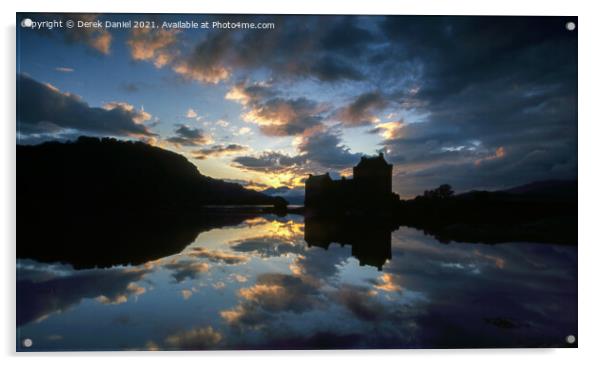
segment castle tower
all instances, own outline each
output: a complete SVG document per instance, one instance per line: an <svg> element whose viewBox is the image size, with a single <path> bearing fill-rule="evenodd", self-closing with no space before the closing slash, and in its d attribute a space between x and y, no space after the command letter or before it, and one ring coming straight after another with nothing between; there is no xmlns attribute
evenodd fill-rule
<svg viewBox="0 0 602 365"><path fill-rule="evenodd" d="M305 183L305 198L304 205L307 207L315 207L327 204L327 199L332 189L332 185L333 181L328 173L322 175L309 175L309 176Z"/></svg>
<svg viewBox="0 0 602 365"><path fill-rule="evenodd" d="M392 193L392 175L393 165L387 163L384 158L384 156L381 152L377 157L362 157L360 162L353 169L353 177L356 183L360 193L374 194L382 196Z"/></svg>

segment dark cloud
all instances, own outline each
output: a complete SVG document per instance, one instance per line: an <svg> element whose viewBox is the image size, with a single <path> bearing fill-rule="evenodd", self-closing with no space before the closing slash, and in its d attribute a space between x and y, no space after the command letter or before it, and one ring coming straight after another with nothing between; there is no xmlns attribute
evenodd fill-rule
<svg viewBox="0 0 602 365"><path fill-rule="evenodd" d="M154 135L143 123L151 118L150 114L140 110L136 110L133 106L126 103L118 102L105 104L102 108L92 107L76 95L67 92L63 92L51 85L41 83L23 74L17 75L18 102L17 107L18 133L25 135L40 134L57 134L76 131L92 134L118 136L136 136L141 137Z"/></svg>
<svg viewBox="0 0 602 365"><path fill-rule="evenodd" d="M369 45L377 41L376 35L367 29L360 27L361 18L350 16L338 18L328 30L321 39L321 46L327 50L353 57L364 52Z"/></svg>
<svg viewBox="0 0 602 365"><path fill-rule="evenodd" d="M391 49L390 55L399 61L421 65L415 87L393 93L392 100L402 107L409 106L426 116L422 123L407 123L398 137L383 142L388 158L401 167L396 186L403 195L416 193L423 187L451 183L459 190L478 188L496 189L533 181L555 178L568 179L577 177L576 145L577 141L576 78L577 37L575 32L569 32L564 28L567 18L549 17L436 17L400 19L392 17L381 23L384 34L399 46ZM399 68L387 67L386 76L399 72Z"/></svg>
<svg viewBox="0 0 602 365"><path fill-rule="evenodd" d="M368 125L375 122L376 114L382 109L387 106L388 101L380 92L375 91L371 92L367 92L360 95L352 102L348 105L340 110L335 114L334 118L341 121L345 126L355 126Z"/></svg>
<svg viewBox="0 0 602 365"><path fill-rule="evenodd" d="M248 150L248 147L242 145L236 144L231 144L225 145L219 144L221 145L214 145L208 148L202 149L194 152L195 158L202 160L212 156L214 157L218 157L235 154L238 154L247 150Z"/></svg>
<svg viewBox="0 0 602 365"><path fill-rule="evenodd" d="M355 81L364 79L364 75L347 60L346 59L330 55L322 57L310 66L309 73L313 75L321 81L330 82L334 82L340 80L355 80Z"/></svg>
<svg viewBox="0 0 602 365"><path fill-rule="evenodd" d="M316 170L349 168L357 162L361 155L358 153L352 153L349 148L343 144L340 134L333 130L325 130L319 129L305 134L297 147L298 151L297 155L292 156L277 152L264 152L256 156L242 156L236 157L233 161L235 166L239 168L258 171L271 172L281 172L290 171L304 174Z"/></svg>
<svg viewBox="0 0 602 365"><path fill-rule="evenodd" d="M323 110L322 106L316 102L302 97L293 99L276 98L268 99L260 104L254 105L252 109L247 112L244 117L247 121L258 124L261 131L265 134L271 136L288 136L301 134L307 130L320 125L323 118L320 114Z"/></svg>
<svg viewBox="0 0 602 365"><path fill-rule="evenodd" d="M204 133L205 132L201 129L182 124L177 124L173 136L166 139L167 141L177 145L186 146L198 146L210 143L212 140L210 136Z"/></svg>
<svg viewBox="0 0 602 365"><path fill-rule="evenodd" d="M306 162L306 158L303 156L291 156L277 152L264 152L257 156L240 156L233 159L234 164L235 166L243 169L268 172L286 171L300 167Z"/></svg>
<svg viewBox="0 0 602 365"><path fill-rule="evenodd" d="M322 166L329 168L335 168L337 169L350 167L359 160L361 154L351 152L350 148L343 144L340 134L333 130L329 130L313 133L304 137L298 148L299 152L309 160L318 163Z"/></svg>
<svg viewBox="0 0 602 365"><path fill-rule="evenodd" d="M359 80L363 78L362 73L348 60L338 57L338 53L350 53L371 37L369 31L358 27L343 18L334 18L329 21L317 17L269 16L263 17L244 18L244 21L270 21L276 24L277 31L243 31L236 34L232 32L216 32L210 33L198 43L190 54L174 62L174 70L186 78L208 83L216 83L229 78L235 70L246 70L250 72L257 69L266 69L274 75L295 79L302 77L310 77L321 81L332 82L343 80ZM346 30L358 37L358 43L354 45L346 42L344 34ZM222 18L219 21L240 20L237 16Z"/></svg>

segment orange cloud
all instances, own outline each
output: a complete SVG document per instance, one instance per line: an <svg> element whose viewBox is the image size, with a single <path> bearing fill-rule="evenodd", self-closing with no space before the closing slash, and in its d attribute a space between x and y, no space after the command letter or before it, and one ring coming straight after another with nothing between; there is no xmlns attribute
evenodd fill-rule
<svg viewBox="0 0 602 365"><path fill-rule="evenodd" d="M381 136L387 140L397 139L402 137L402 132L405 125L402 121L396 121L392 122L381 123L375 126L377 132L378 131Z"/></svg>
<svg viewBox="0 0 602 365"><path fill-rule="evenodd" d="M132 114L132 120L137 124L141 124L151 119L153 115L143 110L145 109L136 110L134 106L128 103L124 102L110 102L103 105L103 109L108 110L112 110L118 108L123 110L131 114Z"/></svg>
<svg viewBox="0 0 602 365"><path fill-rule="evenodd" d="M200 349L211 348L223 340L223 335L211 326L203 327L188 330L190 331L181 332L168 336L165 340L166 345L172 348L183 349Z"/></svg>
<svg viewBox="0 0 602 365"><path fill-rule="evenodd" d="M184 300L188 300L192 295L193 293L192 291L187 289L183 289L182 291L181 289L181 294L184 299Z"/></svg>
<svg viewBox="0 0 602 365"><path fill-rule="evenodd" d="M177 54L177 50L172 46L176 44L178 31L165 29L153 30L149 28L133 28L130 38L127 42L130 48L131 55L134 60L147 61L151 61L158 69L172 62Z"/></svg>
<svg viewBox="0 0 602 365"><path fill-rule="evenodd" d="M506 152L505 148L502 146L496 149L494 154L485 157L480 159L475 160L475 165L479 165L483 162L488 161L505 158L504 157L506 156Z"/></svg>
<svg viewBox="0 0 602 365"><path fill-rule="evenodd" d="M90 44L91 46L100 52L104 54L106 54L110 53L110 49L112 38L111 34L107 32L104 32L92 39L91 38Z"/></svg>
<svg viewBox="0 0 602 365"><path fill-rule="evenodd" d="M187 63L182 62L178 64L173 67L173 71L174 71L182 76L187 79L192 80L198 81L203 83L216 84L223 80L229 79L230 74L230 70L224 67L220 66L212 66L208 68L197 68L193 67Z"/></svg>

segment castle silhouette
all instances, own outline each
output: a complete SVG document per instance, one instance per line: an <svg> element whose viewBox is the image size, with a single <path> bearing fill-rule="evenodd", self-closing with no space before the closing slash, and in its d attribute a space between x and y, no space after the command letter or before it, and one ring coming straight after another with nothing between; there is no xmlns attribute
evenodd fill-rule
<svg viewBox="0 0 602 365"><path fill-rule="evenodd" d="M390 216L399 201L399 196L392 191L392 174L393 166L385 161L384 156L381 152L378 156L374 157L363 156L360 161L353 169L353 179L343 177L339 180L333 180L328 173L321 175L310 175L305 183L305 210L306 216L334 215L355 216L370 216L375 217Z"/></svg>

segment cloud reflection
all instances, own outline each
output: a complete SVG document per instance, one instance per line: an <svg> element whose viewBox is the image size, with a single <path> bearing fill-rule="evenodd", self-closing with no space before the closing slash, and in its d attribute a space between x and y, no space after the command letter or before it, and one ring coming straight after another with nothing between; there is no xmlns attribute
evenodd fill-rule
<svg viewBox="0 0 602 365"><path fill-rule="evenodd" d="M19 260L17 264L17 325L21 326L30 322L43 320L53 313L63 312L75 306L85 299L97 299L98 303L109 304L118 304L126 302L130 297L142 295L147 290L138 284L150 271L144 268L119 267L110 269L73 270L69 265L46 265L27 260Z"/></svg>

